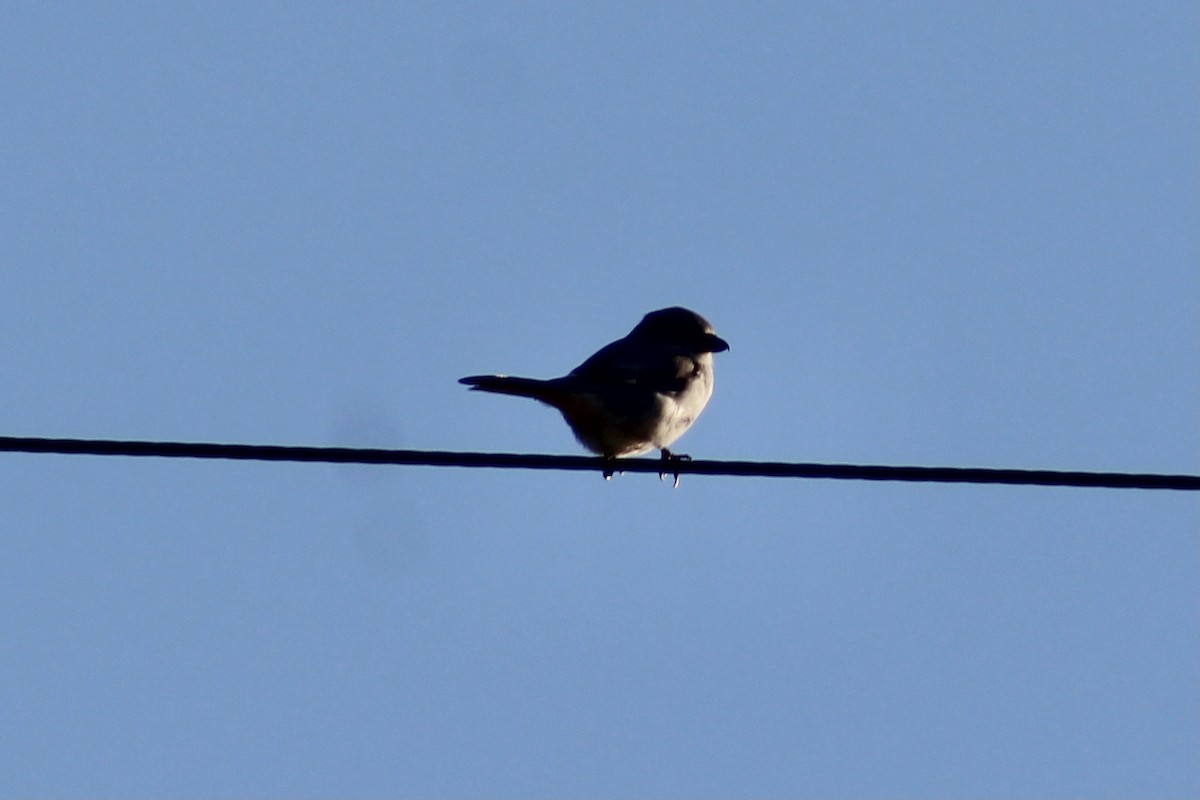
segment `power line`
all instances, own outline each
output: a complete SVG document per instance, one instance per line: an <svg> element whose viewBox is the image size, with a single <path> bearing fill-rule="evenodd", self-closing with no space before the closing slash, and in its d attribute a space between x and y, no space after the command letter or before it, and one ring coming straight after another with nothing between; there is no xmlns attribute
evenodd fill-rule
<svg viewBox="0 0 1200 800"><path fill-rule="evenodd" d="M619 472L688 474L730 476L780 477L925 482L1187 490L1200 491L1200 476L1192 475L946 467L894 466L809 463L690 460L665 462L655 459L622 459L616 463L595 457L556 455L430 451L362 448L68 439L29 437L0 437L0 451L83 455L249 460L323 463L508 468L611 472L615 466Z"/></svg>

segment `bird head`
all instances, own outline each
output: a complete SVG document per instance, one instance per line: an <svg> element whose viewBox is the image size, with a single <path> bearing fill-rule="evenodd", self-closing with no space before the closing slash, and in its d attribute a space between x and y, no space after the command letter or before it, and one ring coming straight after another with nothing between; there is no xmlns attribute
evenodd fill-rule
<svg viewBox="0 0 1200 800"><path fill-rule="evenodd" d="M704 318L691 310L680 307L671 307L647 313L630 334L631 337L652 341L684 346L696 352L722 352L729 349L728 343L715 334L713 326Z"/></svg>

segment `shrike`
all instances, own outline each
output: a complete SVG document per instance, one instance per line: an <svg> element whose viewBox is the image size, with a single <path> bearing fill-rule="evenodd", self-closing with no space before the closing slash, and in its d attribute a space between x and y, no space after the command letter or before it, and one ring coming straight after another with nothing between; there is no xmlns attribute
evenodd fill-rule
<svg viewBox="0 0 1200 800"><path fill-rule="evenodd" d="M669 448L696 420L712 396L714 381L713 354L730 349L705 318L686 308L674 307L650 312L623 338L605 346L564 377L544 380L496 375L476 375L459 380L474 390L533 398L560 411L581 445L607 459L643 454L657 447L664 461L689 457L672 454Z"/></svg>

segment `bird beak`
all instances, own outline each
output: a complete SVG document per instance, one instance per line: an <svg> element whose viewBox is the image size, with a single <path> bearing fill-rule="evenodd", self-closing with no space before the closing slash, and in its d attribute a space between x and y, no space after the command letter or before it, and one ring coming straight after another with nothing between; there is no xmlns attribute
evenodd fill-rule
<svg viewBox="0 0 1200 800"><path fill-rule="evenodd" d="M713 353L722 352L729 350L729 344L724 340L714 334L708 334L706 337L706 350Z"/></svg>

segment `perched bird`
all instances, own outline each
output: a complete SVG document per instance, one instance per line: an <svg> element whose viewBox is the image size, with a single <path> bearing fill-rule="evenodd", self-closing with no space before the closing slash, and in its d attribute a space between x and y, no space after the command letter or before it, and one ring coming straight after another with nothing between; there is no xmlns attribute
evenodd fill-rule
<svg viewBox="0 0 1200 800"><path fill-rule="evenodd" d="M605 346L564 377L544 380L496 375L469 376L459 380L474 390L532 398L559 410L579 441L587 449L608 459L642 454L660 448L664 461L689 458L672 454L668 448L693 424L711 398L714 383L713 354L730 348L715 332L711 324L697 313L678 306L650 312L625 337Z"/></svg>

